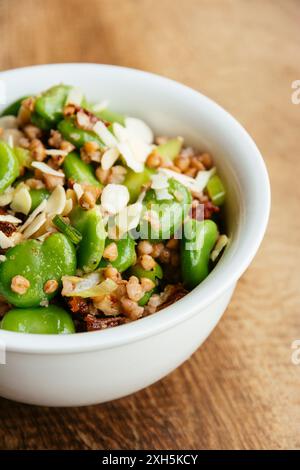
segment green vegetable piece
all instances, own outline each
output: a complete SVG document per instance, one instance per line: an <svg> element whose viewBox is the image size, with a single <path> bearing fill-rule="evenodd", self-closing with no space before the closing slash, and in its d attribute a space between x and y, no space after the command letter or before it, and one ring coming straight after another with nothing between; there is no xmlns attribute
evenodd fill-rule
<svg viewBox="0 0 300 470"><path fill-rule="evenodd" d="M92 166L82 161L81 158L74 152L70 152L66 157L63 164L63 168L65 175L67 179L71 179L78 183L86 183L98 187L102 187L101 183L96 179Z"/></svg>
<svg viewBox="0 0 300 470"><path fill-rule="evenodd" d="M105 246L109 245L110 243L115 242L117 246L118 252L118 256L116 260L109 262L103 258L101 260L99 266L101 268L110 265L117 269L119 272L123 272L136 263L135 241L133 239L128 233L127 236L116 241L106 238Z"/></svg>
<svg viewBox="0 0 300 470"><path fill-rule="evenodd" d="M73 321L68 312L57 306L51 305L47 307L41 307L21 309L16 308L11 310L6 313L1 322L1 329L22 333L41 334L68 334L75 333L75 329Z"/></svg>
<svg viewBox="0 0 300 470"><path fill-rule="evenodd" d="M76 207L70 214L70 218L71 224L82 234L82 240L79 244L77 253L78 267L82 269L86 272L94 271L98 266L103 254L105 243L106 234L101 214L96 208L88 210L85 210L80 207Z"/></svg>
<svg viewBox="0 0 300 470"><path fill-rule="evenodd" d="M225 201L226 192L222 181L218 174L214 174L209 180L206 187L207 192L214 205L218 206L222 205Z"/></svg>
<svg viewBox="0 0 300 470"><path fill-rule="evenodd" d="M155 264L154 268L150 270L146 270L138 263L131 267L129 271L129 275L132 275L138 277L139 279L146 278L150 279L154 282L156 286L150 291L145 293L143 297L139 300L138 305L143 306L147 304L149 300L153 293L157 290L157 286L159 282L163 277L163 273L162 269L158 263Z"/></svg>
<svg viewBox="0 0 300 470"><path fill-rule="evenodd" d="M31 168L32 158L29 150L21 147L15 147L14 150L14 152L17 158L19 165L20 169L21 168L25 167L29 169Z"/></svg>
<svg viewBox="0 0 300 470"><path fill-rule="evenodd" d="M56 215L52 220L52 221L57 228L69 238L72 242L72 243L77 244L82 240L82 236L80 232L74 227L64 221L63 217L59 216L61 215Z"/></svg>
<svg viewBox="0 0 300 470"><path fill-rule="evenodd" d="M75 249L73 245L66 236L60 233L55 233L46 238L44 242L36 240L26 240L17 245L6 252L6 260L0 264L0 294L4 296L9 303L21 308L40 306L40 303L47 301L54 297L57 291L50 294L44 293L44 285L49 280L55 280L60 284L62 275L74 275L76 268L76 256ZM22 276L28 280L30 285L24 294L18 293L11 289L12 279L18 275Z"/></svg>
<svg viewBox="0 0 300 470"><path fill-rule="evenodd" d="M17 116L22 103L28 96L27 96L20 98L8 106L2 111L1 116L3 116L12 115Z"/></svg>
<svg viewBox="0 0 300 470"><path fill-rule="evenodd" d="M56 85L47 90L39 96L37 98L35 104L35 113L43 118L50 123L53 124L57 123L61 119L63 115L63 109L67 98L70 91L72 87L65 85Z"/></svg>
<svg viewBox="0 0 300 470"><path fill-rule="evenodd" d="M30 118L32 124L38 127L42 130L44 131L48 131L52 128L54 124L50 121L49 121L35 112L33 112Z"/></svg>
<svg viewBox="0 0 300 470"><path fill-rule="evenodd" d="M37 208L42 202L44 200L48 199L49 195L50 197L50 193L47 189L43 188L39 188L41 189L30 189L29 191L31 198L31 205L30 212L31 212Z"/></svg>
<svg viewBox="0 0 300 470"><path fill-rule="evenodd" d="M171 139L164 143L158 146L153 152L161 157L162 157L165 162L169 162L174 160L177 157L181 150L183 142L183 139L180 137L176 137L178 138Z"/></svg>
<svg viewBox="0 0 300 470"><path fill-rule="evenodd" d="M190 191L175 179L170 178L168 191L173 197L173 199L158 200L155 192L152 188L148 190L143 201L143 210L139 227L140 237L143 239L157 240L170 239L174 234L182 225L186 216L189 212L192 199ZM148 217L146 217L146 213L151 214L150 221Z"/></svg>
<svg viewBox="0 0 300 470"><path fill-rule="evenodd" d="M105 109L99 112L94 112L95 115L99 118L110 123L118 122L119 123L124 126L125 124L125 116L118 113L112 111L108 109Z"/></svg>
<svg viewBox="0 0 300 470"><path fill-rule="evenodd" d="M142 189L142 186L150 181L151 177L155 172L155 170L145 167L144 171L140 173L137 173L130 169L128 169L125 179L123 183L128 189L130 196L130 203L135 202L140 194Z"/></svg>
<svg viewBox="0 0 300 470"><path fill-rule="evenodd" d="M78 128L75 124L74 120L72 118L68 118L63 120L58 123L58 129L61 133L65 139L72 143L78 148L81 148L86 142L90 142L92 141L98 143L101 148L104 144L95 132L82 129Z"/></svg>
<svg viewBox="0 0 300 470"><path fill-rule="evenodd" d="M14 181L19 175L19 165L18 160L13 150L7 143L0 139L0 194L3 193L6 188L11 185Z"/></svg>
<svg viewBox="0 0 300 470"><path fill-rule="evenodd" d="M181 265L183 282L188 288L192 289L195 287L207 277L209 273L209 264L210 254L218 238L218 228L215 222L208 220L200 221L193 219L189 219L185 224L183 237L181 247Z"/></svg>

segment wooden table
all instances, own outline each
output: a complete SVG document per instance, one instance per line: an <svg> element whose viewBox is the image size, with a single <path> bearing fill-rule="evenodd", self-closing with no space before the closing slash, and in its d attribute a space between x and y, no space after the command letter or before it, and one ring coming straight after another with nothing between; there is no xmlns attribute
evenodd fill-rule
<svg viewBox="0 0 300 470"><path fill-rule="evenodd" d="M291 102L291 83L300 77L300 4L297 0L109 0L0 0L0 24L1 31L0 70L32 64L76 61L118 64L152 71L181 81L212 97L232 113L252 134L266 160L272 184L273 203L269 229L257 257L239 283L229 308L218 326L203 346L188 362L159 383L128 398L103 405L73 409L50 409L21 405L4 400L0 401L1 424L0 447L7 449L84 449L148 448L237 449L300 448L300 367L291 362L291 343L300 337L300 218L299 213L300 191L300 106Z"/></svg>

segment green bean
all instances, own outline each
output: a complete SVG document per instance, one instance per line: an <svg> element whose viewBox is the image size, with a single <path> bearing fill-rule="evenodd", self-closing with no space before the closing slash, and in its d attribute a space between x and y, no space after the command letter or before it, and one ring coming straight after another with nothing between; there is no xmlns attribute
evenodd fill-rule
<svg viewBox="0 0 300 470"><path fill-rule="evenodd" d="M63 309L54 305L46 307L29 308L21 309L16 308L9 311L5 314L1 322L1 329L22 333L39 334L66 334L75 333L75 329L73 321L70 315Z"/></svg>
<svg viewBox="0 0 300 470"><path fill-rule="evenodd" d="M66 157L63 164L63 168L66 178L78 183L84 183L92 185L98 187L102 187L101 183L96 179L92 166L82 161L80 157L74 152L70 152Z"/></svg>
<svg viewBox="0 0 300 470"><path fill-rule="evenodd" d="M200 221L193 219L189 219L185 224L183 237L181 245L181 265L183 282L187 287L191 289L195 287L207 277L209 273L209 262L210 254L218 238L218 226L211 220Z"/></svg>
<svg viewBox="0 0 300 470"><path fill-rule="evenodd" d="M0 194L4 192L4 190L12 184L19 175L19 165L18 160L13 150L7 143L0 139L0 163L1 161L0 170Z"/></svg>
<svg viewBox="0 0 300 470"><path fill-rule="evenodd" d="M74 246L65 235L58 233L54 233L47 238L42 242L31 239L26 240L5 252L6 260L0 264L0 293L10 304L23 308L40 306L41 302L46 302L53 298L59 287L62 275L74 275L76 268L76 255ZM56 281L57 285L57 289L50 293L45 292L45 283L50 280ZM19 280L15 276L21 276L26 280L24 291L14 287L14 282Z"/></svg>

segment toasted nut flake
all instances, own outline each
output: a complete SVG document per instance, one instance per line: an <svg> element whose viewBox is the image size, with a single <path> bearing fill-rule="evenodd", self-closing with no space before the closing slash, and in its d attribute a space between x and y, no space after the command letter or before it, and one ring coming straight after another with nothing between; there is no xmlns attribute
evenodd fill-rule
<svg viewBox="0 0 300 470"><path fill-rule="evenodd" d="M122 184L125 178L127 171L123 166L119 165L116 165L111 168L111 169L108 176L107 182L113 184Z"/></svg>
<svg viewBox="0 0 300 470"><path fill-rule="evenodd" d="M151 168L158 168L160 165L161 167L162 160L160 156L154 153L151 153L148 157L146 161L146 165Z"/></svg>
<svg viewBox="0 0 300 470"><path fill-rule="evenodd" d="M211 169L213 166L213 160L210 154L208 153L204 153L199 156L200 161L202 162L206 169Z"/></svg>
<svg viewBox="0 0 300 470"><path fill-rule="evenodd" d="M67 141L63 140L60 146L60 149L68 153L72 152L75 148L75 146L71 143Z"/></svg>
<svg viewBox="0 0 300 470"><path fill-rule="evenodd" d="M127 294L129 298L130 299L136 302L137 302L143 297L144 293L144 292L141 285L140 286L139 279L135 276L131 276L128 281L126 287Z"/></svg>
<svg viewBox="0 0 300 470"><path fill-rule="evenodd" d="M102 296L93 298L93 303L96 308L102 311L104 315L118 315L120 312L120 304L116 298L112 295L104 295L106 296Z"/></svg>
<svg viewBox="0 0 300 470"><path fill-rule="evenodd" d="M148 292L152 290L155 286L155 284L151 279L147 278L141 278L140 283L141 281L141 286L144 292Z"/></svg>
<svg viewBox="0 0 300 470"><path fill-rule="evenodd" d="M11 281L11 290L16 293L21 295L25 294L30 286L30 284L29 280L24 277L20 275L17 275L13 277Z"/></svg>
<svg viewBox="0 0 300 470"><path fill-rule="evenodd" d="M97 178L102 184L106 184L109 176L110 172L109 170L105 170L99 166L96 170L95 173L95 174Z"/></svg>
<svg viewBox="0 0 300 470"><path fill-rule="evenodd" d="M116 260L118 256L118 251L117 244L114 242L113 242L106 246L105 250L104 248L103 256L104 258L112 262Z"/></svg>
<svg viewBox="0 0 300 470"><path fill-rule="evenodd" d="M82 160L87 163L91 163L93 161L99 163L100 163L101 157L101 152L99 144L96 142L86 142L83 146L80 151L80 155Z"/></svg>
<svg viewBox="0 0 300 470"><path fill-rule="evenodd" d="M139 242L137 248L139 255L143 255L146 254L150 255L151 254L153 250L153 246L150 242L146 240L143 240Z"/></svg>
<svg viewBox="0 0 300 470"><path fill-rule="evenodd" d="M79 204L85 209L91 209L91 208L95 207L97 199L98 199L101 193L101 189L93 185L81 184L81 188L83 189L83 194L80 196L79 200Z"/></svg>
<svg viewBox="0 0 300 470"><path fill-rule="evenodd" d="M46 150L41 140L40 140L36 138L30 142L29 149L31 153L33 159L37 161L38 162L42 162L46 157Z"/></svg>
<svg viewBox="0 0 300 470"><path fill-rule="evenodd" d="M45 184L41 180L34 178L30 178L25 181L25 182L27 186L31 189L40 189L45 188Z"/></svg>
<svg viewBox="0 0 300 470"><path fill-rule="evenodd" d="M156 263L153 257L149 255L145 254L146 255L142 255L140 259L140 263L143 269L147 270L147 271L152 269L155 267Z"/></svg>
<svg viewBox="0 0 300 470"><path fill-rule="evenodd" d="M107 278L111 279L115 282L118 283L121 279L121 275L116 268L115 268L111 266L107 266L109 267L105 268L104 273L105 278Z"/></svg>
<svg viewBox="0 0 300 470"><path fill-rule="evenodd" d="M182 172L187 171L190 165L190 159L186 157L180 156L178 156L174 161L175 166L178 167Z"/></svg>
<svg viewBox="0 0 300 470"><path fill-rule="evenodd" d="M63 186L64 184L64 175L65 174L61 173L61 176L56 176L48 174L47 175L46 173L42 175L44 181L47 189L52 190L57 186L59 185Z"/></svg>
<svg viewBox="0 0 300 470"><path fill-rule="evenodd" d="M58 286L58 282L55 280L48 280L44 285L43 289L46 294L51 294L57 290Z"/></svg>
<svg viewBox="0 0 300 470"><path fill-rule="evenodd" d="M23 129L24 132L27 138L28 138L31 140L40 138L42 133L40 129L38 127L31 124L27 124Z"/></svg>
<svg viewBox="0 0 300 470"><path fill-rule="evenodd" d="M192 157L190 160L190 166L197 169L197 171L202 171L206 170L206 168L203 163L202 163L198 157Z"/></svg>
<svg viewBox="0 0 300 470"><path fill-rule="evenodd" d="M123 297L122 299L121 297L122 313L123 313L132 320L136 320L142 316L144 311L144 308L140 306L134 301L125 297Z"/></svg>
<svg viewBox="0 0 300 470"><path fill-rule="evenodd" d="M155 258L159 257L164 248L164 244L162 243L155 243L157 244L153 244L153 249L152 254L151 252L153 258Z"/></svg>

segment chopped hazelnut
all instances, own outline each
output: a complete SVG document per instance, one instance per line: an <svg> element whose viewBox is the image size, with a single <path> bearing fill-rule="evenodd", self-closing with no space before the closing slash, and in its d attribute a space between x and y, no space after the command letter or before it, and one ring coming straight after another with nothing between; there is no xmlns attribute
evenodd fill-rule
<svg viewBox="0 0 300 470"><path fill-rule="evenodd" d="M30 284L29 280L24 277L20 275L17 275L13 277L11 281L11 290L16 293L21 295L25 294L30 286Z"/></svg>
<svg viewBox="0 0 300 470"><path fill-rule="evenodd" d="M140 259L140 263L143 269L144 269L147 271L152 269L155 267L156 263L153 257L149 255L145 254L146 255L142 255Z"/></svg>
<svg viewBox="0 0 300 470"><path fill-rule="evenodd" d="M130 299L136 302L137 302L143 297L144 293L142 287L139 282L138 278L135 276L131 276L128 281L126 286L127 294L129 298Z"/></svg>
<svg viewBox="0 0 300 470"><path fill-rule="evenodd" d="M58 282L55 280L48 280L44 285L43 289L46 294L50 294L56 291L58 287Z"/></svg>

